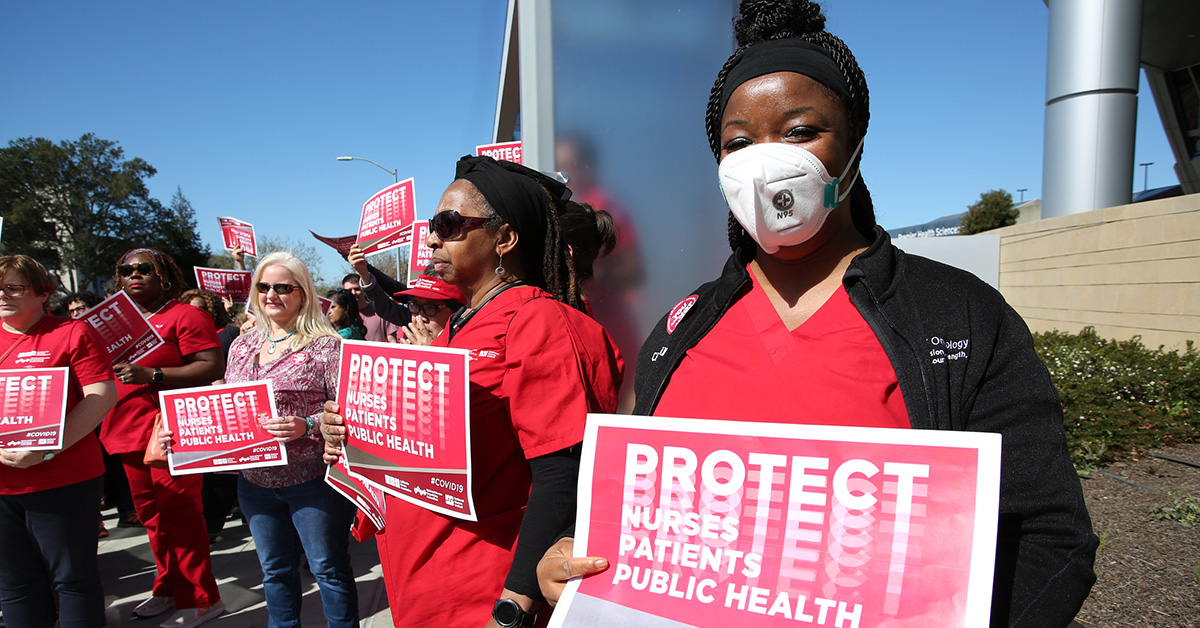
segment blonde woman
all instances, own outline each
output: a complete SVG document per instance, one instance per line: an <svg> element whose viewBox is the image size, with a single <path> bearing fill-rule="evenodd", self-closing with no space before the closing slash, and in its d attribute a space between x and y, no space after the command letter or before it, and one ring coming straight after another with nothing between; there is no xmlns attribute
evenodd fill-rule
<svg viewBox="0 0 1200 628"><path fill-rule="evenodd" d="M298 626L302 594L298 545L302 546L319 586L326 622L331 627L358 626L357 594L348 552L349 532L354 516L354 506L323 482L322 442L317 425L324 401L336 399L340 338L320 310L309 268L297 257L285 251L264 256L254 271L249 307L255 316L254 327L237 338L230 350L225 377L227 384L268 379L273 384L277 413L265 427L276 439L286 443L289 465L243 470L238 485L238 499L252 531L263 572L263 585L269 614L268 627Z"/></svg>

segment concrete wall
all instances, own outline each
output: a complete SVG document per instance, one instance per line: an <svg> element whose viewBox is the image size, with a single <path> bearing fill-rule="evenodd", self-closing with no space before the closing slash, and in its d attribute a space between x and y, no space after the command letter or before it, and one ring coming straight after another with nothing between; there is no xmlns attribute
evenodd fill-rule
<svg viewBox="0 0 1200 628"><path fill-rule="evenodd" d="M1074 333L1091 324L1105 338L1127 339L1140 334L1145 345L1152 347L1182 348L1189 339L1200 345L1200 195L1191 195L1050 218L990 231L1001 236L999 290L1034 332L1057 329Z"/></svg>

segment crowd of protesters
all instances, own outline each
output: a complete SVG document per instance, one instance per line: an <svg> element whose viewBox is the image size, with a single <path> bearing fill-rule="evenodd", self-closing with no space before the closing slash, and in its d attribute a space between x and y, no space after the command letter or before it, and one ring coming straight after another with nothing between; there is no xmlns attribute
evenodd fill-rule
<svg viewBox="0 0 1200 628"><path fill-rule="evenodd" d="M606 570L609 556L573 556L576 493L586 413L616 413L623 399L636 400L634 414L728 420L773 416L790 423L997 432L1004 435L992 625L1066 626L1094 583L1092 564L1097 543L1065 450L1060 405L1023 322L995 291L966 274L898 251L878 225L860 166L869 118L867 82L851 51L826 28L821 8L808 0L743 0L735 29L738 44L713 84L704 123L730 213L726 224L732 253L720 277L700 288L655 327L637 361L637 385L631 387L620 347L635 344L628 301L610 294L636 288L642 274L635 248L617 238L627 217L590 179L584 142L560 145L560 168L583 168L573 184L512 162L462 157L428 227L432 264L410 284L372 267L356 244L346 256L351 268L323 316L310 270L292 253L271 253L253 267L247 319L234 322L229 301L189 286L173 259L154 248L134 248L115 260L111 290L125 292L165 343L137 362L112 364L94 329L78 318L101 300L89 292L62 294L47 269L26 255L0 256L0 369L64 366L70 371L63 447L56 451L0 451L0 609L9 628L104 626L105 609L95 550L107 533L93 504L118 508L119 525L145 526L156 567L152 589L131 611L135 618L167 616L162 628L192 628L225 612L208 548L232 512L245 518L256 545L270 626L299 626L302 552L318 585L328 626L357 626L360 606L349 559L349 538L374 536L395 626L543 625L568 580ZM337 396L339 355L344 341L414 344L468 350L472 356L468 402L476 521L455 519L387 495L381 531L323 481L326 465L338 462L348 432ZM287 464L231 473L176 475L146 461L151 452L171 450L175 434L155 426L160 390L264 380L272 382L276 413L263 426L287 450ZM973 339L980 370L935 377L906 347L932 319ZM597 259L612 252L621 261L605 273L622 277L595 311L586 294ZM804 180L788 191L789 212L771 211L782 181Z"/></svg>

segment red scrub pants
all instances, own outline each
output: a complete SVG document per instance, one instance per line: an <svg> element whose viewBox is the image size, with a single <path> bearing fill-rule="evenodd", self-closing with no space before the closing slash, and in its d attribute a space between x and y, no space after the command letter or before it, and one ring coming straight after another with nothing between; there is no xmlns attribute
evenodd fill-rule
<svg viewBox="0 0 1200 628"><path fill-rule="evenodd" d="M178 609L205 607L216 603L221 598L212 572L207 531L202 512L202 475L171 476L167 470L148 467L143 462L143 452L121 453L122 461L128 478L136 512L146 528L157 568L152 595L173 597Z"/></svg>

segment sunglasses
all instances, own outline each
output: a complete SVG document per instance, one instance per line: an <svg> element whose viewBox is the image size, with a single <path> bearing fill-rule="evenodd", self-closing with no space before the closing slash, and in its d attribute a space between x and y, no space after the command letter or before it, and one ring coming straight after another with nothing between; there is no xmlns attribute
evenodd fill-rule
<svg viewBox="0 0 1200 628"><path fill-rule="evenodd" d="M447 240L458 237L465 229L477 227L486 223L489 218L463 216L455 210L436 213L429 221L429 228L431 233L436 234L440 240Z"/></svg>
<svg viewBox="0 0 1200 628"><path fill-rule="evenodd" d="M271 284L261 283L256 283L256 287L259 293L264 294L268 293L270 290L274 290L277 295L288 295L301 286L282 283Z"/></svg>
<svg viewBox="0 0 1200 628"><path fill-rule="evenodd" d="M421 305L414 302L409 302L407 306L411 314L415 315L421 313L427 318L433 318L439 310L449 307L445 304L429 304Z"/></svg>
<svg viewBox="0 0 1200 628"><path fill-rule="evenodd" d="M136 270L139 275L146 276L151 274L155 274L156 270L155 266L148 262L143 262L135 265L125 264L118 265L116 269L119 276L128 277Z"/></svg>

